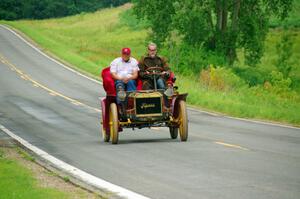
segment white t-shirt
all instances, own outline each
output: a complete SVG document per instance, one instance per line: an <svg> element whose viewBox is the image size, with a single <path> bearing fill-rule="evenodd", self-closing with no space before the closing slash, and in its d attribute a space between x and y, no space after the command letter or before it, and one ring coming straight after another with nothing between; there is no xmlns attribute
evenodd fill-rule
<svg viewBox="0 0 300 199"><path fill-rule="evenodd" d="M118 76L123 77L128 77L132 76L132 75L134 71L138 71L139 69L138 65L138 61L134 58L130 57L130 58L127 63L121 58L123 57L119 57L115 59L114 59L110 65L110 72L112 73L116 73Z"/></svg>

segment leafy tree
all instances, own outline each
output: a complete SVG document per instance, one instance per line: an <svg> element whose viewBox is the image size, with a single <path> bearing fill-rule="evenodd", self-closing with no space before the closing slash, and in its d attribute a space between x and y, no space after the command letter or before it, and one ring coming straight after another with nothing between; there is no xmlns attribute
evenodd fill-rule
<svg viewBox="0 0 300 199"><path fill-rule="evenodd" d="M0 19L5 19L12 20L17 19L19 15L22 15L22 8L21 10L22 4L20 0L1 0L0 3Z"/></svg>
<svg viewBox="0 0 300 199"><path fill-rule="evenodd" d="M292 0L201 0L174 0L135 0L134 10L138 17L148 19L150 22L155 41L161 43L165 41L174 32L179 34L184 42L192 46L203 47L210 51L218 52L227 58L228 63L231 64L236 60L236 52L237 48L243 48L246 60L249 65L253 65L257 64L263 53L263 45L268 29L268 22L271 15L283 19L287 16L292 4Z"/></svg>
<svg viewBox="0 0 300 199"><path fill-rule="evenodd" d="M26 18L37 19L42 19L54 17L61 17L69 15L76 14L82 12L90 12L95 11L101 8L113 6L118 6L125 3L130 0L25 0L27 1L19 0L0 0L0 19L11 20Z"/></svg>
<svg viewBox="0 0 300 199"><path fill-rule="evenodd" d="M150 37L152 37L154 42L155 42L159 45L169 36L171 31L172 31L172 15L175 14L175 9L173 5L174 0L134 0L135 5L134 7L134 11L140 19L141 18L145 18L149 21L152 31L153 31Z"/></svg>
<svg viewBox="0 0 300 199"><path fill-rule="evenodd" d="M281 39L277 44L276 46L277 56L278 54L277 59L275 64L278 70L283 74L284 78L288 78L291 70L292 68L292 64L290 60L291 57L293 52L293 45L292 34L286 30L285 30L282 36L281 35Z"/></svg>

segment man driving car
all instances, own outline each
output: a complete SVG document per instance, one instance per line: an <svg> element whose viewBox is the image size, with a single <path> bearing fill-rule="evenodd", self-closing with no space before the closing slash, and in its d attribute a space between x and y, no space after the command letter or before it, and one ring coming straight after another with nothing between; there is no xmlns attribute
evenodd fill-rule
<svg viewBox="0 0 300 199"><path fill-rule="evenodd" d="M139 63L139 75L141 78L143 83L142 88L144 90L154 89L154 79L153 75L150 74L154 72L155 71L159 71L160 75L157 76L155 82L156 80L157 89L165 89L166 87L166 81L170 75L170 69L165 59L164 58L157 55L157 45L154 43L150 43L148 46L147 53L146 55L142 57Z"/></svg>

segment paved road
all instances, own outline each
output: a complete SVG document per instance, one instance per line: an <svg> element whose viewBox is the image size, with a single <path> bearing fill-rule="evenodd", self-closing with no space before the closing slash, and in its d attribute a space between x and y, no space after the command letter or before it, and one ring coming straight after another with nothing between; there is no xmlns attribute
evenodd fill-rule
<svg viewBox="0 0 300 199"><path fill-rule="evenodd" d="M216 116L193 110L189 110L189 140L185 143L170 139L167 128L152 130L147 129L134 131L128 130L120 134L120 144L112 145L101 141L99 120L100 114L96 109L100 108L98 98L105 95L101 85L80 76L66 69L42 55L4 28L0 26L0 123L24 139L52 155L76 167L110 182L152 198L168 198L172 199L193 198L202 198L223 199L230 198L257 199L261 198L296 199L300 198L300 130L295 128L289 128L232 119L220 116Z"/></svg>

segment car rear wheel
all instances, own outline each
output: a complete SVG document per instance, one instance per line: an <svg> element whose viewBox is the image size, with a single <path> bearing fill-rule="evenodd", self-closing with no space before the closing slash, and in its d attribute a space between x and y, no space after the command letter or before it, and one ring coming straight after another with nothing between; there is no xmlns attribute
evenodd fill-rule
<svg viewBox="0 0 300 199"><path fill-rule="evenodd" d="M111 103L110 105L109 114L109 119L110 135L112 143L113 144L117 144L118 142L118 116L117 107L115 103Z"/></svg>
<svg viewBox="0 0 300 199"><path fill-rule="evenodd" d="M186 105L185 101L181 100L179 103L179 107L178 105L179 110L177 111L179 111L178 115L179 125L179 132L181 141L186 141L188 137L188 120L187 116Z"/></svg>
<svg viewBox="0 0 300 199"><path fill-rule="evenodd" d="M101 127L102 137L104 142L109 142L110 138L110 134L107 133L103 125L104 124L101 125L102 129Z"/></svg>
<svg viewBox="0 0 300 199"><path fill-rule="evenodd" d="M174 127L169 127L169 129L170 135L172 139L176 139L178 136L178 128Z"/></svg>

